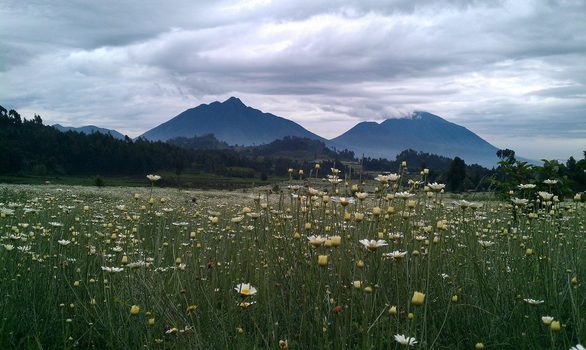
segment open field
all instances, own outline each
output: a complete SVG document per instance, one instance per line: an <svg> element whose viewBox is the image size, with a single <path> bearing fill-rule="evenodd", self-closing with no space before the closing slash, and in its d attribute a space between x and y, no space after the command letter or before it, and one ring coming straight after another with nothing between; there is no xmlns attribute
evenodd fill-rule
<svg viewBox="0 0 586 350"><path fill-rule="evenodd" d="M259 178L247 178L223 176L202 172L197 173L191 172L184 173L178 176L171 172L162 174L165 186L187 188L222 189L228 190L253 187L256 185L265 185L284 179L272 177L266 180L262 180ZM68 175L60 176L52 175L48 176L26 175L0 175L0 183L11 184L23 184L42 185L46 184L80 186L96 186L96 176L72 176ZM99 176L102 180L105 187L115 186L120 187L140 187L145 185L144 176Z"/></svg>
<svg viewBox="0 0 586 350"><path fill-rule="evenodd" d="M486 198L473 202L452 199L439 192L413 187L384 187L384 182L371 184L365 189L339 185L340 197L334 195L336 185L320 182L320 189L281 186L282 193L263 191L193 191L144 187L105 188L51 185L0 185L0 348L161 349L344 349L396 349L410 347L421 349L564 349L586 341L586 208L584 203L538 199L537 191L525 190L514 195L529 201L502 202Z"/></svg>

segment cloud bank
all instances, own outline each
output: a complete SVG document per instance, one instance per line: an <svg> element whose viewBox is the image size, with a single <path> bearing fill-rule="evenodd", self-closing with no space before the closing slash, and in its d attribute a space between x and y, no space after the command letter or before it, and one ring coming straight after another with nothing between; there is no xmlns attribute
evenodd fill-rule
<svg viewBox="0 0 586 350"><path fill-rule="evenodd" d="M265 0L201 2L175 1L10 1L0 3L0 33L0 104L28 114L40 113L46 122L75 126L94 124L136 136L195 105L238 95L246 104L293 120L323 137L336 137L360 121L399 117L415 110L425 110L471 129L498 147L515 149L518 154L532 158L556 158L579 157L586 144L586 1L416 1L273 1Z"/></svg>

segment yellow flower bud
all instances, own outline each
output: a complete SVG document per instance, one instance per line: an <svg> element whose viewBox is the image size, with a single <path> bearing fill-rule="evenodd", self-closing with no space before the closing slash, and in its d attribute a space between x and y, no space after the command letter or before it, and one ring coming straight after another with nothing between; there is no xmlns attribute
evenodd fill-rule
<svg viewBox="0 0 586 350"><path fill-rule="evenodd" d="M558 331L562 328L561 327L560 321L552 321L550 325L551 330L554 331Z"/></svg>
<svg viewBox="0 0 586 350"><path fill-rule="evenodd" d="M328 256L326 255L319 255L318 258L318 265L322 267L326 267L328 264Z"/></svg>
<svg viewBox="0 0 586 350"><path fill-rule="evenodd" d="M397 314L397 307L393 305L394 306L389 307L388 312L390 313L388 314L395 315Z"/></svg>
<svg viewBox="0 0 586 350"><path fill-rule="evenodd" d="M485 348L484 344L480 342L479 342L475 344L475 349L477 350L481 350Z"/></svg>
<svg viewBox="0 0 586 350"><path fill-rule="evenodd" d="M136 305L132 305L130 310L130 314L133 315L137 315L140 311L140 307Z"/></svg>
<svg viewBox="0 0 586 350"><path fill-rule="evenodd" d="M425 294L421 293L422 292L415 291L412 298L412 304L415 305L422 305L424 302L425 298Z"/></svg>
<svg viewBox="0 0 586 350"><path fill-rule="evenodd" d="M332 243L332 246L337 247L341 245L341 236L332 236L330 239Z"/></svg>

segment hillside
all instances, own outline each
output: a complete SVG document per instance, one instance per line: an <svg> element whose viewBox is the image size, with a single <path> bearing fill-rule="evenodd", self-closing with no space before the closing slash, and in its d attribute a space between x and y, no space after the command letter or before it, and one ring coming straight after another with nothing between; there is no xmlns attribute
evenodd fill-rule
<svg viewBox="0 0 586 350"><path fill-rule="evenodd" d="M388 119L379 124L375 122L361 122L343 134L329 141L328 145L338 148L347 148L355 152L358 156L363 154L370 157L391 159L403 150L408 149L435 154L451 158L458 156L464 159L468 164L475 163L490 167L495 166L498 160L496 156L497 148L484 140L474 133L464 127L447 121L438 116L425 112L415 112L410 117L397 119Z"/></svg>
<svg viewBox="0 0 586 350"><path fill-rule="evenodd" d="M144 133L141 137L150 140L160 140L164 141L178 137L187 137L200 136L208 134L214 134L216 138L231 145L240 145L247 146L265 144L287 136L306 137L312 139L326 141L319 136L312 133L293 121L246 106L240 99L232 97L223 102L216 102L201 105L185 111L168 121Z"/></svg>

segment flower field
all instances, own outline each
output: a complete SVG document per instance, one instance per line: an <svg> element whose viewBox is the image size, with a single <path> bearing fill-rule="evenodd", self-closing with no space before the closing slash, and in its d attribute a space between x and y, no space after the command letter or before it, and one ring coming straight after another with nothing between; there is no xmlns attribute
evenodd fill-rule
<svg viewBox="0 0 586 350"><path fill-rule="evenodd" d="M328 179L284 184L281 191L211 192L156 188L156 178L150 178L151 187L129 189L43 186L0 186L0 348L161 349L522 349L568 349L586 341L586 208L579 198L564 201L554 197L555 183L521 185L508 202L490 199L454 198L444 193L442 184L427 184L424 178L403 182L401 174L382 175L363 184L341 181L334 170Z"/></svg>

